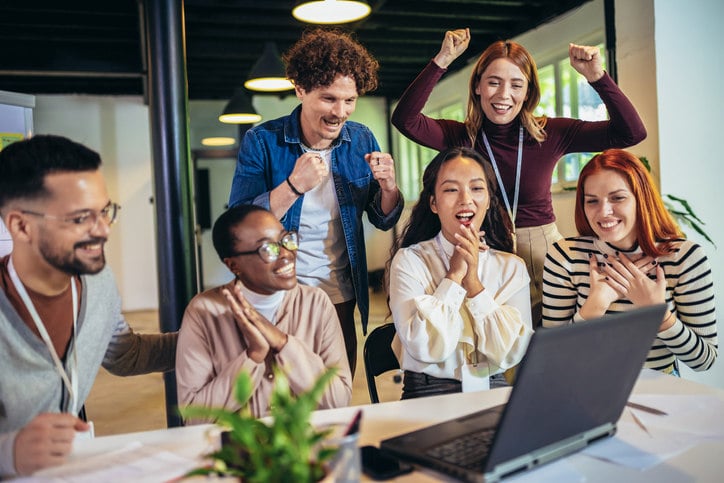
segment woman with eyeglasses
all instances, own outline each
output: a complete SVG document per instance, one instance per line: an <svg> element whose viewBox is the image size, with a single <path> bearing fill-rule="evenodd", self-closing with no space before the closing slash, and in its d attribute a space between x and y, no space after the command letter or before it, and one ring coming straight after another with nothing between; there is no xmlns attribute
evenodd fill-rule
<svg viewBox="0 0 724 483"><path fill-rule="evenodd" d="M403 399L457 392L466 392L507 385L502 373L520 363L532 332L528 283L529 279L524 262L511 253L510 223L497 196L497 187L492 169L480 154L469 148L452 148L439 154L430 162L423 175L423 189L393 254L389 269L389 303L396 330L392 346L404 372Z"/></svg>
<svg viewBox="0 0 724 483"><path fill-rule="evenodd" d="M350 402L352 378L346 355L344 341L334 308L328 296L319 288L298 284L295 269L298 240L296 232L286 232L276 217L266 209L253 205L238 205L226 211L215 222L212 233L214 246L221 260L236 277L230 283L203 292L192 299L185 312L179 336L176 358L176 372L179 406L196 405L240 410L233 393L234 383L240 371L248 371L255 386L249 407L255 416L260 417L268 413L276 365L286 372L292 392L297 394L310 389L319 376L329 368L335 367L339 370L326 389L319 404L320 409L346 406Z"/></svg>

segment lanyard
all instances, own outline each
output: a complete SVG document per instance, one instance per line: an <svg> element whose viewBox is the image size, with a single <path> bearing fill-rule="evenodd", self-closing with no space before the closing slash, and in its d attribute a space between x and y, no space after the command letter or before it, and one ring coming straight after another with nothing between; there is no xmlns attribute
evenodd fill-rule
<svg viewBox="0 0 724 483"><path fill-rule="evenodd" d="M490 160L493 166L496 177L510 218L513 225L513 231L512 235L514 244L514 254L517 250L516 244L515 221L517 213L520 188L519 190L521 176L523 144L523 126L519 127L519 137L517 161L513 206L511 210L510 202L497 164L485 132L481 129L485 146Z"/></svg>
<svg viewBox="0 0 724 483"><path fill-rule="evenodd" d="M77 328L78 295L75 282L71 276L71 286L73 313L73 331L71 337L71 342L70 349L72 357L70 359L70 371L66 371L55 349L48 333L38 313L23 284L19 278L15 269L11 256L8 262L8 270L10 278L22 300L30 314L40 335L49 351L53 360L57 371L64 383L69 395L68 412L72 414L77 414L78 410L76 397L78 393L77 366L77 353L74 346L74 340Z"/></svg>

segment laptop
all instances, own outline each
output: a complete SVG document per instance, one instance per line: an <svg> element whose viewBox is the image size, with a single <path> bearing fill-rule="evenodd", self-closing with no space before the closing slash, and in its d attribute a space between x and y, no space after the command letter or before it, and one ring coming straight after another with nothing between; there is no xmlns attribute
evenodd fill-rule
<svg viewBox="0 0 724 483"><path fill-rule="evenodd" d="M642 368L666 309L665 303L561 327L537 330L532 337L525 355L518 367L516 380L507 403L385 440L380 443L381 449L400 458L469 482L496 481L522 471L526 471L580 450L596 441L614 435L619 418Z"/></svg>

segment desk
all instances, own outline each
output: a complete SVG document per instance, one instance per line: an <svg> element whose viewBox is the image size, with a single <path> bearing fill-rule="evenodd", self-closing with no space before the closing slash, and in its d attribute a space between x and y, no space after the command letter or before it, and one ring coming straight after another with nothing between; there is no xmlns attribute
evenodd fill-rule
<svg viewBox="0 0 724 483"><path fill-rule="evenodd" d="M359 445L371 444L376 445L383 439L505 402L510 392L509 388L478 392L448 395L362 406L363 415ZM606 462L578 453L565 458L566 464L587 482L636 481L721 481L724 470L724 439L707 441L643 472ZM210 425L198 425L179 428L101 437L78 443L70 458L70 462L78 461L93 455L102 454L122 447L133 441L139 441L145 446L162 449L187 458L195 458L209 449L206 434L214 426ZM724 402L724 391L652 371L644 369L634 389L634 395L688 395L713 396ZM314 412L313 423L318 424L349 421L360 407L349 407ZM442 475L426 470L399 477L396 481L403 482L451 481ZM542 481L531 471L522 477L528 481ZM631 420L630 413L625 410L620 421Z"/></svg>

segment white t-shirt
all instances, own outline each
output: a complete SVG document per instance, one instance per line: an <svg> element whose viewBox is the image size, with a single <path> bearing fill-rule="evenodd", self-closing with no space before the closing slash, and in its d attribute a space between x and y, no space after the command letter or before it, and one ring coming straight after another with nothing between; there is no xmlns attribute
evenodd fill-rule
<svg viewBox="0 0 724 483"><path fill-rule="evenodd" d="M296 273L300 283L318 287L327 293L334 305L354 299L354 290L349 259L333 180L331 174L321 183L311 190L305 192L303 202L298 232L299 236L299 248L297 252ZM329 167L331 162L331 149L315 150L303 146L304 152L313 152L319 155Z"/></svg>

